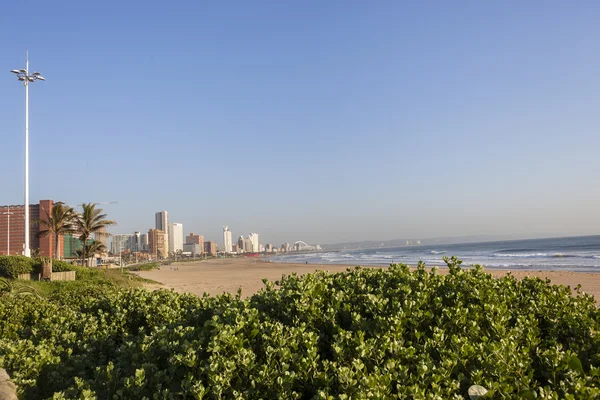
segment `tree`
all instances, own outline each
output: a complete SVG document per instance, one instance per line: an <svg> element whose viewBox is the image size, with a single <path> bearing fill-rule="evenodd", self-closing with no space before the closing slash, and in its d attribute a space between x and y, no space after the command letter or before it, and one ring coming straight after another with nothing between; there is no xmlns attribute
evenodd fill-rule
<svg viewBox="0 0 600 400"><path fill-rule="evenodd" d="M45 229L41 230L37 235L39 237L54 235L54 258L60 259L59 254L59 236L76 232L75 224L77 215L73 208L61 202L58 202L54 204L50 213L44 209L47 219L38 221Z"/></svg>
<svg viewBox="0 0 600 400"><path fill-rule="evenodd" d="M104 250L104 246L98 242L89 243L89 240L93 234L100 236L109 236L105 229L106 227L117 224L115 221L106 219L106 214L103 214L103 210L99 208L98 209L94 203L84 203L82 206L82 212L78 216L76 220L76 226L83 244L81 255L82 266L85 260L91 256L95 252Z"/></svg>

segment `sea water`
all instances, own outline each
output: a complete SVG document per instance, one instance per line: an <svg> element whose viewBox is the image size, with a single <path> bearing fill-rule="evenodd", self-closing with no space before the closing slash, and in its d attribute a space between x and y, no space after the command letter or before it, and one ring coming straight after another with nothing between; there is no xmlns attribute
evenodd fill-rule
<svg viewBox="0 0 600 400"><path fill-rule="evenodd" d="M564 270L600 272L600 235L594 236L520 240L457 244L410 246L361 250L350 250L313 253L298 253L279 255L269 258L274 262L324 264L370 265L388 265L392 263L402 263L414 266L421 260L429 266L445 266L443 257L456 256L466 265L480 264L487 268L537 270Z"/></svg>

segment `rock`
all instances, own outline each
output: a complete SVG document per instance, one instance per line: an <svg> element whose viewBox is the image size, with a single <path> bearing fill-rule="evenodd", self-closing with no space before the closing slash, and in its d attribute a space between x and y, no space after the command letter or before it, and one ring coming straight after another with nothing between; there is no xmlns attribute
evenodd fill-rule
<svg viewBox="0 0 600 400"><path fill-rule="evenodd" d="M483 396L488 392L487 389L479 385L471 385L468 390L468 394L471 400L475 400L478 399Z"/></svg>
<svg viewBox="0 0 600 400"><path fill-rule="evenodd" d="M0 368L0 400L18 400L16 392L16 387L10 379L9 375L4 369Z"/></svg>

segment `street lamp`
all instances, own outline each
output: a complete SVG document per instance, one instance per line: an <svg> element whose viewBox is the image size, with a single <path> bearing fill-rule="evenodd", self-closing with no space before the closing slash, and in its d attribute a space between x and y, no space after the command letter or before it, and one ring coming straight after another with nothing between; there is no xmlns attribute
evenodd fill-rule
<svg viewBox="0 0 600 400"><path fill-rule="evenodd" d="M7 215L7 255L10 255L10 215L15 214L11 212L10 211L10 206L8 206L8 211L7 211L1 214L6 215Z"/></svg>
<svg viewBox="0 0 600 400"><path fill-rule="evenodd" d="M29 123L28 100L28 89L29 83L39 80L45 80L38 71L29 75L29 70L28 53L26 59L26 69L12 70L12 73L16 74L18 80L23 82L25 87L25 115L25 178L24 205L24 219L25 229L24 254L27 258L31 256L30 250L29 223L29 144L28 146L29 138Z"/></svg>

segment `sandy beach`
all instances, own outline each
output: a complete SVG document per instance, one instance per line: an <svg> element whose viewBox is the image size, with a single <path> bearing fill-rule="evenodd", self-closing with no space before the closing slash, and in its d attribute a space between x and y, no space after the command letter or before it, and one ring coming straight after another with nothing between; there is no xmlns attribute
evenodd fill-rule
<svg viewBox="0 0 600 400"><path fill-rule="evenodd" d="M326 270L332 272L342 272L352 265L290 264L274 263L244 258L223 259L200 261L196 263L181 263L164 266L157 270L136 272L142 277L162 283L165 288L173 289L180 293L190 293L198 295L208 294L214 295L226 292L235 293L241 288L243 297L251 296L263 287L262 279L266 278L272 281L280 279L282 275L288 275L294 272L301 274L313 272L317 270ZM548 278L555 284L569 285L572 289L580 283L584 292L591 294L598 300L600 296L600 273L557 271L514 271L510 272L518 279L529 276ZM499 270L486 270L496 277L504 276L508 271ZM446 273L448 269L440 268L440 273Z"/></svg>

